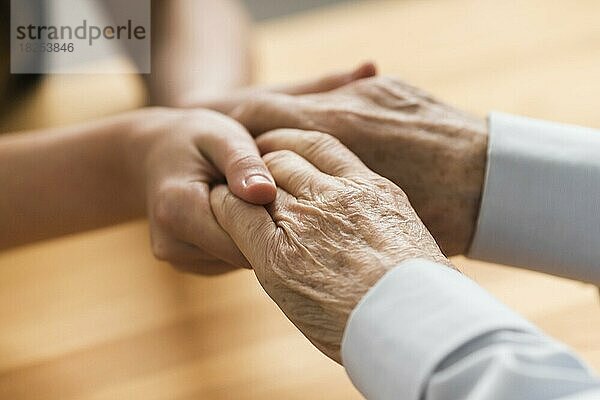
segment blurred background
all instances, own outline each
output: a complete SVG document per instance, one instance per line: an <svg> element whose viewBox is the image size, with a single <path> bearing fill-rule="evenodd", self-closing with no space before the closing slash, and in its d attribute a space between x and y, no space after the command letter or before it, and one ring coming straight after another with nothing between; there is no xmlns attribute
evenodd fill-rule
<svg viewBox="0 0 600 400"><path fill-rule="evenodd" d="M0 252L0 399L145 399L244 399L361 399L341 368L319 353L292 326L265 295L249 270L215 278L177 275L168 265L155 261L150 252L146 223L141 221ZM245 0L256 21L252 29L255 84L286 82L318 76L329 71L347 69L366 59L375 61L383 74L394 75L424 88L452 104L482 116L493 109L600 128L598 97L600 90L600 2L596 0L372 0L364 1L304 0ZM600 319L596 288L563 279L457 258L454 263L496 296L575 349L595 368L600 368ZM142 81L134 76L70 76L47 76L36 89L13 105L0 119L0 132L67 124L143 106L146 96Z"/></svg>
<svg viewBox="0 0 600 400"><path fill-rule="evenodd" d="M264 20L270 18L278 17L313 9L315 8L351 0L267 0L243 0L245 4L255 20Z"/></svg>

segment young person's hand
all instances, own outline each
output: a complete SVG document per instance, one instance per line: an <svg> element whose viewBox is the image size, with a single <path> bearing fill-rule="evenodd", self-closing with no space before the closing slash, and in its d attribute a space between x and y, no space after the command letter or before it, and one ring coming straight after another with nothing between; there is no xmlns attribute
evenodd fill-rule
<svg viewBox="0 0 600 400"><path fill-rule="evenodd" d="M156 257L189 271L205 273L222 272L231 267L249 266L247 262L229 237L216 222L209 203L210 186L226 181L231 191L241 199L254 204L268 204L275 199L276 189L272 176L262 160L253 138L239 123L221 114L205 110L148 109L133 113L133 121L129 135L129 145L131 156L129 165L135 176L134 181L141 183L145 190L148 216L150 221L153 252ZM202 266L216 260L225 262L229 267L202 269Z"/></svg>
<svg viewBox="0 0 600 400"><path fill-rule="evenodd" d="M213 265L215 260L234 267L248 266L247 262L227 235L216 222L209 203L209 192L212 185L226 182L235 196L255 204L268 204L275 199L276 189L272 176L263 161L254 140L243 126L227 116L206 110L186 110L149 108L73 126L4 135L0 137L0 178L3 186L0 205L0 250L59 236L121 223L147 215L150 221L153 250L157 257L192 271L210 273L226 271L226 267Z"/></svg>
<svg viewBox="0 0 600 400"><path fill-rule="evenodd" d="M331 136L315 132L281 130L269 133L259 138L259 146L266 154L264 158L278 185L277 201L267 207L252 205L241 200L225 186L218 186L211 193L211 205L219 223L235 242L252 266L262 286L288 317L318 349L340 363L340 344L349 315L366 292L390 269L409 259L422 258L451 266L411 206L404 192L390 181L369 170L352 152Z"/></svg>
<svg viewBox="0 0 600 400"><path fill-rule="evenodd" d="M333 135L352 150L370 168L394 182L406 192L415 208L446 254L453 255L466 252L470 246L477 219L486 163L487 129L485 121L437 100L422 90L389 78L377 77L359 80L329 92L309 95L291 96L280 93L259 93L239 106L230 114L256 135L276 128L295 128L321 131Z"/></svg>

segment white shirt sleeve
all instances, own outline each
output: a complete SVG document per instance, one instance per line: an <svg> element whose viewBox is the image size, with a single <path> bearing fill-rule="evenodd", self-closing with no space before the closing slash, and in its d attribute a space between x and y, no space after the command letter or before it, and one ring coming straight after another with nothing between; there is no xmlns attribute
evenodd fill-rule
<svg viewBox="0 0 600 400"><path fill-rule="evenodd" d="M569 349L547 337L536 328L500 303L471 280L448 267L423 260L411 260L405 262L385 275L366 295L352 313L348 322L342 344L343 363L353 383L368 400L464 400L588 400L600 398L600 382Z"/></svg>
<svg viewBox="0 0 600 400"><path fill-rule="evenodd" d="M527 268L598 284L600 280L600 131L574 126L546 122L498 113L492 113L489 118L489 140L487 169L478 224L469 256L477 259Z"/></svg>

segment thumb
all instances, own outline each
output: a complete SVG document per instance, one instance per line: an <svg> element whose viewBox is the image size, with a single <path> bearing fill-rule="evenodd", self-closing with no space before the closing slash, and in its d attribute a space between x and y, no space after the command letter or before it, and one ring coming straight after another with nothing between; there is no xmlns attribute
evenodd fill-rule
<svg viewBox="0 0 600 400"><path fill-rule="evenodd" d="M245 202L237 197L224 185L219 185L210 192L210 202L213 213L222 229L228 234L257 273L262 272L264 268L264 263L267 258L267 249L272 248L271 244L276 234L277 228L268 211L262 206L253 205Z"/></svg>
<svg viewBox="0 0 600 400"><path fill-rule="evenodd" d="M197 144L206 154L219 170L225 175L229 187L234 194L245 201L255 204L268 204L275 200L277 190L272 176L261 157L255 141L245 128L237 122L223 115L209 111L203 111L211 114L216 125L212 132L202 138L202 142Z"/></svg>

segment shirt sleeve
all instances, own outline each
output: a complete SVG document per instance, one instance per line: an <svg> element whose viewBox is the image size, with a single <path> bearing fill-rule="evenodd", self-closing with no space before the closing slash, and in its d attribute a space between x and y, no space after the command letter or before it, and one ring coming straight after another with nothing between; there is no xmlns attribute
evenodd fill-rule
<svg viewBox="0 0 600 400"><path fill-rule="evenodd" d="M487 171L477 229L469 253L470 257L486 261L517 266L598 284L600 279L600 131L581 127L546 122L498 113L492 113L489 118L489 139Z"/></svg>
<svg viewBox="0 0 600 400"><path fill-rule="evenodd" d="M385 275L364 297L350 316L342 343L342 359L347 372L354 384L368 400L402 399L411 400L520 400L547 400L600 399L600 382L578 358L565 346L547 337L536 328L495 299L471 280L447 267L423 260L411 260L405 262Z"/></svg>

